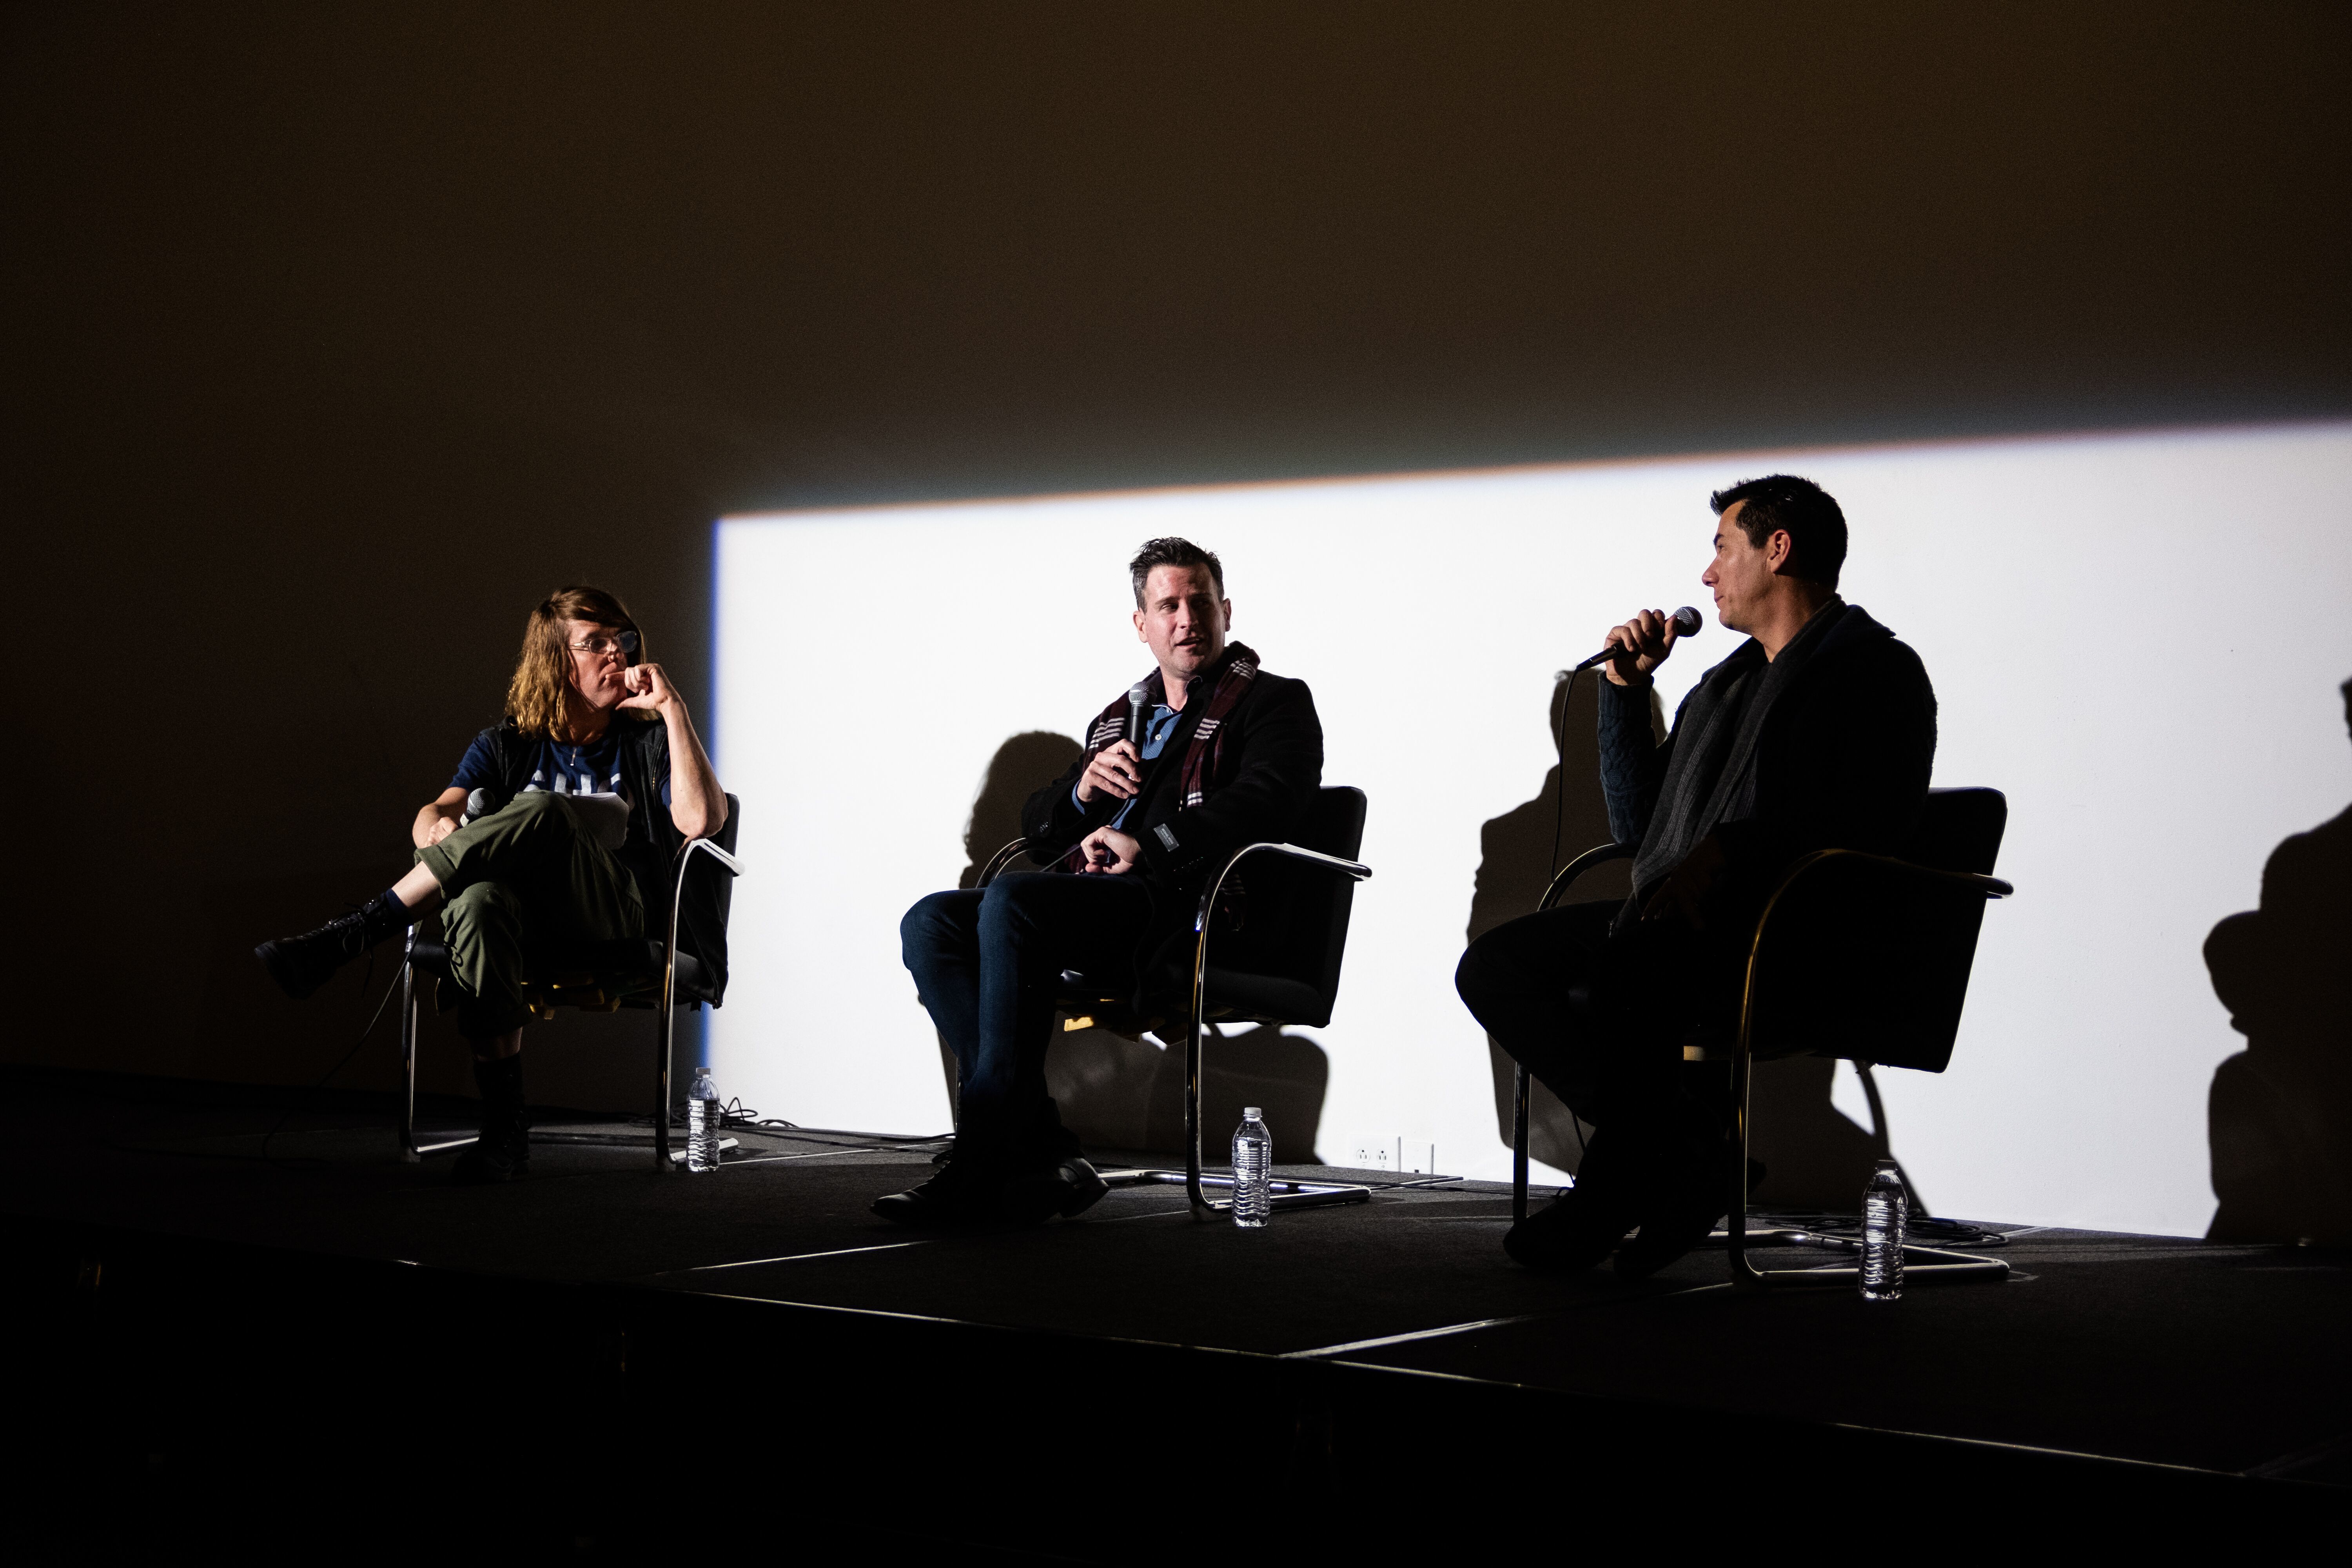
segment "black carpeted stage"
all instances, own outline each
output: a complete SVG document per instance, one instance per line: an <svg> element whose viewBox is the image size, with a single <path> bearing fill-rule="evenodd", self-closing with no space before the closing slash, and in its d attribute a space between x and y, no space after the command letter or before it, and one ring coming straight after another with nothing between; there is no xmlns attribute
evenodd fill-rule
<svg viewBox="0 0 2352 1568"><path fill-rule="evenodd" d="M2081 1527L2340 1519L2352 1493L2352 1261L2336 1253L2004 1226L2011 1283L1916 1289L1895 1306L1868 1307L1845 1291L1746 1295L1726 1286L1721 1255L1699 1252L1645 1285L1530 1277L1501 1256L1507 1193L1465 1182L1382 1192L1367 1206L1283 1215L1257 1234L1192 1222L1179 1188L1118 1189L1084 1220L1012 1234L928 1239L871 1218L867 1202L925 1176L932 1145L882 1146L860 1134L742 1131L739 1162L709 1177L657 1176L642 1127L545 1115L529 1182L496 1190L451 1187L444 1162L398 1163L385 1110L352 1099L292 1116L262 1158L262 1135L294 1102L267 1092L18 1073L4 1084L12 1374L16 1435L47 1435L17 1482L57 1496L86 1488L71 1539L224 1540L298 1529L354 1554L481 1542L588 1555L679 1531L699 1498L719 1511L718 1537L838 1557L1036 1555L1123 1563L1188 1558L1249 1530L1309 1548L1453 1540L1465 1555L1572 1541L1601 1519L1674 1535L1711 1522L1745 1527L1769 1506L1859 1507L1874 1484L1919 1520L2052 1508Z"/></svg>

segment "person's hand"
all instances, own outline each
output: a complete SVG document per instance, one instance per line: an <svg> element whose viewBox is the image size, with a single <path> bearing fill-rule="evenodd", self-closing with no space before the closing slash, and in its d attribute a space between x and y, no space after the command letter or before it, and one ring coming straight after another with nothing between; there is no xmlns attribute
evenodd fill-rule
<svg viewBox="0 0 2352 1568"><path fill-rule="evenodd" d="M1141 847L1136 839L1112 827L1105 826L1091 833L1078 846L1084 861L1080 868L1083 874L1122 875L1134 869Z"/></svg>
<svg viewBox="0 0 2352 1568"><path fill-rule="evenodd" d="M659 664L646 663L627 668L623 672L625 687L630 694L616 705L621 709L665 712L680 700Z"/></svg>
<svg viewBox="0 0 2352 1568"><path fill-rule="evenodd" d="M1629 666L1635 676L1644 678L1666 658L1680 636L1672 618L1658 609L1646 609L1610 631L1603 647L1626 650L1601 667L1609 680L1621 686L1632 684L1626 672Z"/></svg>
<svg viewBox="0 0 2352 1568"><path fill-rule="evenodd" d="M1091 760L1077 784L1076 793L1081 804L1090 804L1098 792L1120 800L1132 799L1139 792L1141 780L1141 759L1131 742L1122 738L1108 744Z"/></svg>
<svg viewBox="0 0 2352 1568"><path fill-rule="evenodd" d="M457 823L456 816L444 815L437 817L426 835L426 846L437 845L457 830Z"/></svg>
<svg viewBox="0 0 2352 1568"><path fill-rule="evenodd" d="M1706 930L1705 906L1719 884L1727 859L1719 841L1711 834L1702 839L1664 881L1644 906L1640 918L1646 922L1676 918L1695 932Z"/></svg>

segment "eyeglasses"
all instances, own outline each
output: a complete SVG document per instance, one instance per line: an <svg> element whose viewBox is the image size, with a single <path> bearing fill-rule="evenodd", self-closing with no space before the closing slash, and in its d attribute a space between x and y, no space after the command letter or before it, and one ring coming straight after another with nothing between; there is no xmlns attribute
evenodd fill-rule
<svg viewBox="0 0 2352 1568"><path fill-rule="evenodd" d="M625 630L614 636L596 636L568 645L572 652L585 652L600 657L617 652L625 656L633 656L639 648L639 636L635 630Z"/></svg>

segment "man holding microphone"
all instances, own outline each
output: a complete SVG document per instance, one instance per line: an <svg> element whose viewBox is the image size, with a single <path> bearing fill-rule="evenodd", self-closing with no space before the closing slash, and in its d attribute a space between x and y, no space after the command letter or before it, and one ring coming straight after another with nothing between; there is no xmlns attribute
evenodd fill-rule
<svg viewBox="0 0 2352 1568"><path fill-rule="evenodd" d="M1105 1189L1060 1118L1044 1080L1059 972L1070 968L1144 988L1189 936L1202 881L1240 846L1286 836L1320 787L1323 735L1306 683L1265 672L1250 647L1226 640L1232 612L1217 556L1181 538L1147 541L1129 564L1136 633L1156 660L1136 702L1124 692L1090 722L1083 757L1026 803L1022 819L1032 861L1051 870L1002 874L986 889L935 892L914 904L901 922L903 961L960 1069L959 1123L953 1154L940 1174L915 1189L877 1199L874 1211L896 1223L928 1227L1031 1223L1083 1213ZM1127 739L1131 712L1140 709L1139 740Z"/></svg>
<svg viewBox="0 0 2352 1568"><path fill-rule="evenodd" d="M1835 590L1848 539L1838 503L1811 480L1775 474L1714 494L1713 558L1703 574L1722 625L1748 638L1698 680L1661 746L1649 728L1651 679L1683 635L1668 616L1646 609L1611 631L1599 716L1601 773L1614 838L1639 847L1629 900L1571 904L1498 926L1474 942L1457 967L1457 991L1493 1038L1595 1130L1570 1191L1510 1230L1505 1249L1528 1267L1569 1271L1598 1266L1636 1226L1642 1234L1616 1258L1620 1274L1644 1278L1698 1243L1723 1212L1719 1152L1729 1096L1720 1063L1685 1060L1684 1047L1720 1042L1736 1027L1746 943L1776 880L1801 856L1826 847L1893 853L1914 827L1928 785L1936 738L1936 698L1917 654Z"/></svg>

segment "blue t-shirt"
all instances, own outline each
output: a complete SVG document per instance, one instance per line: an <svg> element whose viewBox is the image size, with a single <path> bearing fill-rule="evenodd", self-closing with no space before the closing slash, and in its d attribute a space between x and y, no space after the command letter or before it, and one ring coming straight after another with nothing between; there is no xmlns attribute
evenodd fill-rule
<svg viewBox="0 0 2352 1568"><path fill-rule="evenodd" d="M616 723L593 743L580 745L551 739L537 740L532 773L520 793L593 794L625 794L620 766L620 734ZM487 737L478 737L468 747L449 786L467 790L487 786L495 793L504 785L495 770L495 755ZM666 772L659 784L663 805L670 805L670 783Z"/></svg>

